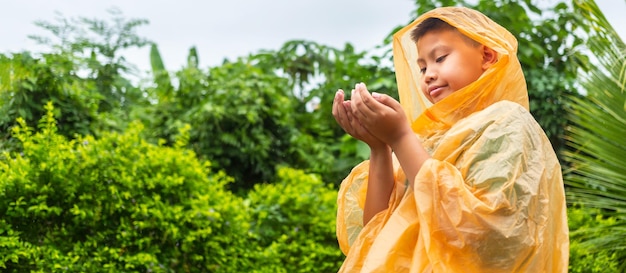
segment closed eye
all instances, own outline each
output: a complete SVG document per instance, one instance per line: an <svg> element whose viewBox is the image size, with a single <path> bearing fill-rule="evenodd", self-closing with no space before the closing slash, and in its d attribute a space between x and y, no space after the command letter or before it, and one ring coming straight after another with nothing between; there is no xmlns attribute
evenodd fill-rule
<svg viewBox="0 0 626 273"><path fill-rule="evenodd" d="M449 55L447 54L445 55L443 55L439 57L435 60L438 64L439 63L445 60L445 58Z"/></svg>
<svg viewBox="0 0 626 273"><path fill-rule="evenodd" d="M426 67L422 68L420 68L419 72L421 73L419 74L424 74L426 71Z"/></svg>

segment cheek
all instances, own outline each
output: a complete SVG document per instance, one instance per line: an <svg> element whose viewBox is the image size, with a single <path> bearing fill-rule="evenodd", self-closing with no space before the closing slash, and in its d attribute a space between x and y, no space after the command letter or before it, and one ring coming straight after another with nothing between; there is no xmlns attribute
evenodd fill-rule
<svg viewBox="0 0 626 273"><path fill-rule="evenodd" d="M480 74L474 73L475 69L471 69L471 67L466 64L460 64L456 65L447 67L446 73L449 85L451 86L453 90L458 90L468 85L477 79Z"/></svg>
<svg viewBox="0 0 626 273"><path fill-rule="evenodd" d="M421 78L420 77L419 86L421 90L420 91L428 100L432 102L432 98L431 100L430 96L427 91L428 89L428 87L425 82L421 80Z"/></svg>

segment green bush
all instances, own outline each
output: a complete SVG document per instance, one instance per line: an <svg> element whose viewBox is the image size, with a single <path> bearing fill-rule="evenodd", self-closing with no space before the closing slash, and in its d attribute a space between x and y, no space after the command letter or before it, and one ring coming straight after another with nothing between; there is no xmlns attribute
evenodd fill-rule
<svg viewBox="0 0 626 273"><path fill-rule="evenodd" d="M602 227L614 224L616 219L610 218L605 218L599 209L593 209L576 206L568 209L568 222L570 230L570 255L569 272L574 273L603 273L620 272L619 267L619 263L615 250L599 249L594 249L593 245L587 244L583 242L584 236L600 237L596 234L604 232Z"/></svg>
<svg viewBox="0 0 626 273"><path fill-rule="evenodd" d="M344 257L338 246L335 233L336 205L337 192L323 182L319 177L289 168L282 168L277 171L279 181L273 184L257 184L249 194L247 201L251 210L252 225L251 229L261 249L260 254L262 258L256 266L258 272L337 272Z"/></svg>
<svg viewBox="0 0 626 273"><path fill-rule="evenodd" d="M9 141L11 128L16 125L16 120L19 116L30 126L36 126L38 119L46 113L44 106L47 101L51 101L57 106L56 117L59 124L58 133L65 136L72 136L76 134L91 134L98 118L97 102L100 98L93 85L75 75L76 70L71 61L71 56L64 55L46 54L36 58L27 53L17 53L10 55L0 54L0 136L4 141L0 145L5 150L12 150L15 145Z"/></svg>
<svg viewBox="0 0 626 273"><path fill-rule="evenodd" d="M14 136L22 143L22 153L4 153L0 159L0 272L246 272L251 268L255 252L250 250L249 239L250 220L242 200L223 189L232 179L221 173L210 173L208 162L199 162L191 151L148 144L140 136L142 125L132 124L125 134L105 134L98 140L88 136L69 141L57 133L52 104L47 104L47 115L40 121L38 132L33 132L22 119L18 119L19 126L13 129Z"/></svg>
<svg viewBox="0 0 626 273"><path fill-rule="evenodd" d="M215 168L224 170L231 176L235 178L235 182L229 186L236 190L249 190L256 183L274 180L276 166L293 162L296 155L290 151L292 141L299 133L295 130L293 116L293 102L288 95L289 91L286 80L274 75L268 74L242 61L228 62L205 71L195 68L185 68L176 73L178 85L172 93L160 86L153 92L161 95L153 109L154 113L146 123L157 138L170 139L177 134L177 129L184 124L192 124L194 129L190 132L189 147L200 157L210 160Z"/></svg>

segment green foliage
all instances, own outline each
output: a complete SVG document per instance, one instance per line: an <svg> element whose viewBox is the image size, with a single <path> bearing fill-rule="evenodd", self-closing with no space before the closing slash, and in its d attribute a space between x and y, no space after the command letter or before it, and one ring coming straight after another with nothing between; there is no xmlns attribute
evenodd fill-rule
<svg viewBox="0 0 626 273"><path fill-rule="evenodd" d="M33 55L27 52L0 56L0 139L6 140L0 145L5 150L15 149L16 143L10 139L9 129L15 125L16 118L21 117L30 126L36 125L37 119L45 113L42 105L52 101L57 107L57 112L59 132L65 136L92 134L97 135L100 131L123 130L136 113L141 113L148 102L141 90L131 84L130 80L126 78L133 70L132 65L126 62L121 54L124 49L144 46L148 42L135 34L135 29L148 22L144 20L124 20L119 11L112 10L113 22L86 18L68 19L59 18L57 24L37 21L37 25L51 32L56 39L36 36L31 38L42 44L52 47L52 53Z"/></svg>
<svg viewBox="0 0 626 273"><path fill-rule="evenodd" d="M157 45L152 43L150 51L150 58L152 70L154 81L157 87L159 97L161 101L166 101L170 100L173 95L173 88L169 74L165 67Z"/></svg>
<svg viewBox="0 0 626 273"><path fill-rule="evenodd" d="M297 166L321 174L324 180L339 183L356 163L364 159L355 147L357 140L343 138L346 134L337 124L331 114L332 102L337 89L344 89L348 91L358 82L364 82L368 84L369 90L390 95L397 97L395 77L389 63L384 65L385 58L363 52L357 52L352 45L348 44L342 49L333 48L310 41L295 40L286 42L280 49L276 50L263 51L251 57L252 63L270 73L275 73L287 78L294 96L295 110L293 114L296 121L297 130L302 133L297 140L296 151L301 153L300 157L305 163Z"/></svg>
<svg viewBox="0 0 626 273"><path fill-rule="evenodd" d="M204 70L200 69L197 50L190 48L187 66L173 73L167 71L155 44L150 53L154 76L150 87L136 88L129 79L134 68L122 58L123 50L150 44L135 33L147 20L125 20L117 10L110 21L83 18L37 23L58 39L32 38L53 48L53 53L36 55L21 53L0 56L0 148L11 151L0 155L0 271L12 272L335 272L343 259L335 238L336 191L321 182L338 183L356 163L370 156L367 146L345 134L335 123L330 110L336 89L350 90L356 82L365 82L370 90L397 97L388 39L377 51L357 52L349 43L339 50L309 41L290 41L278 50L269 50ZM603 272L624 270L625 204L623 156L625 152L624 46L592 1L554 2L541 9L535 1L455 1L417 1L416 15L438 6L463 5L476 8L506 27L519 39L519 55L529 87L532 111L558 150L565 138L570 150L564 152L569 202L597 209L570 209L571 251L570 272ZM590 37L588 45L597 62L594 70L586 70L591 62L575 51L582 45L581 32ZM590 72L583 82L576 77L577 68ZM225 190L227 186L247 197L246 201ZM585 98L574 91L574 86L584 88ZM130 120L140 119L148 129ZM126 133L106 133L112 129ZM160 144L150 145L144 138ZM569 120L563 119L568 108ZM567 137L560 139L567 127Z"/></svg>
<svg viewBox="0 0 626 273"><path fill-rule="evenodd" d="M216 168L223 169L236 180L234 185L235 189L250 189L254 183L271 180L274 176L276 166L289 162L293 162L295 155L290 149L293 140L298 133L295 129L293 116L293 106L285 79L269 74L240 60L236 62L227 62L206 72L194 67L186 67L176 73L179 84L169 97L160 89L162 85L158 85L152 93L158 94L159 101L154 107L150 128L156 137L172 141L178 129L184 124L192 125L189 137L189 145L200 157L210 159Z"/></svg>
<svg viewBox="0 0 626 273"><path fill-rule="evenodd" d="M100 97L91 83L81 80L75 73L75 68L67 55L45 54L40 58L34 58L28 53L18 53L10 56L0 55L0 127L1 137L4 141L1 146L6 149L14 149L16 144L10 137L10 128L18 124L14 121L19 117L30 126L36 126L38 118L45 114L45 110L42 106L47 102L51 102L59 106L57 110L59 132L65 136L71 136L75 134L87 134L92 133L93 123L98 119L97 110L97 102Z"/></svg>
<svg viewBox="0 0 626 273"><path fill-rule="evenodd" d="M209 161L198 161L194 152L182 148L189 142L190 126L182 126L173 148L149 144L141 138L142 125L134 122L124 134L106 133L99 139L89 136L68 140L58 133L52 102L45 105L46 115L40 121L36 132L19 118L12 132L23 148L21 153L3 153L0 163L0 267L3 272L49 272L62 270L74 272L336 272L343 258L335 237L336 190L326 184L317 176L289 168L280 168L275 184L256 184L245 201L224 189L233 180L222 172L211 172Z"/></svg>
<svg viewBox="0 0 626 273"><path fill-rule="evenodd" d="M616 222L614 218L605 218L599 209L592 209L575 206L568 209L568 223L570 231L570 262L568 272L575 273L601 273L622 272L618 270L620 263L618 256L618 251L604 248L598 249L584 241L584 236L602 237L609 232L611 226L614 226Z"/></svg>
<svg viewBox="0 0 626 273"><path fill-rule="evenodd" d="M259 243L263 259L255 267L261 272L336 272L339 268L344 257L338 246L335 233L336 200L337 191L326 185L319 177L300 171L288 168L281 168L278 172L278 181L272 184L257 184L248 196L249 207L251 211L252 231Z"/></svg>
<svg viewBox="0 0 626 273"><path fill-rule="evenodd" d="M363 148L355 140L342 138L345 134L334 121L331 114L332 99L337 88L349 88L359 81L371 80L371 89L383 93L388 93L396 87L394 77L390 68L378 66L380 59L356 52L349 43L343 51L306 41L289 41L279 51L265 51L233 62L229 61L205 71L197 68L197 52L192 48L189 54L189 65L175 73L178 86L172 90L158 50L154 46L151 52L155 85L149 93L155 95L158 101L154 111L155 117L145 121L154 133L154 137L170 140L181 124L191 124L190 147L200 156L210 159L217 168L221 168L238 181L232 186L235 190L252 188L252 184L274 180L276 166L284 165L302 169L320 174L326 180L338 183L357 162L366 158L353 147Z"/></svg>
<svg viewBox="0 0 626 273"><path fill-rule="evenodd" d="M613 224L604 226L600 231L596 229L581 230L578 235L581 242L590 249L596 250L613 251L619 261L626 261L626 194L626 169L623 164L626 159L626 88L626 46L593 1L576 1L577 12L590 30L587 46L594 56L593 64L595 68L587 73L581 84L586 94L584 98L570 97L568 118L572 124L567 131L566 141L571 150L565 151L564 156L570 166L564 173L565 183L569 186L567 196L570 203L580 204L586 207L601 209L601 213L615 220ZM626 271L626 263L621 262L619 270Z"/></svg>
<svg viewBox="0 0 626 273"><path fill-rule="evenodd" d="M241 199L224 190L225 185L233 180L221 173L208 173L209 163L197 161L194 152L148 144L140 136L142 125L132 124L124 134L109 133L96 140L88 136L69 141L57 133L52 104L47 104L47 115L40 122L38 132L33 132L22 119L17 119L20 125L13 130L15 137L22 142L23 153L3 153L0 163L0 266L3 272L156 272L242 272L250 270L251 256L248 232L250 220Z"/></svg>
<svg viewBox="0 0 626 273"><path fill-rule="evenodd" d="M144 19L126 19L118 9L109 9L111 19L107 20L94 19L85 17L69 18L58 17L55 22L37 21L36 25L51 33L53 37L39 36L30 36L30 38L43 45L51 46L54 56L65 56L72 65L69 73L75 75L81 75L81 81L86 82L94 88L98 95L97 108L100 114L99 123L91 127L107 131L111 129L123 130L132 118L136 111L148 103L142 90L133 85L129 77L134 76L136 68L124 58L123 54L125 50L142 47L150 43L147 39L140 37L137 33L137 28L149 23ZM38 103L43 106L45 101Z"/></svg>

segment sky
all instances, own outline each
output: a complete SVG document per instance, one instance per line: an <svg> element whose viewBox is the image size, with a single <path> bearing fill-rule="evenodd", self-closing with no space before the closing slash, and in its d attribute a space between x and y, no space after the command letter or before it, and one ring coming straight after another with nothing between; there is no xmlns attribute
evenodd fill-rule
<svg viewBox="0 0 626 273"><path fill-rule="evenodd" d="M348 41L358 50L369 50L380 44L395 27L409 23L415 1L407 0L221 0L179 0L175 1L155 0L9 0L4 2L0 22L0 54L27 50L38 52L41 48L27 36L38 35L50 36L48 32L34 25L37 20L55 22L59 12L65 18L84 17L102 19L110 19L107 9L118 8L126 18L148 19L149 23L136 29L139 35L157 43L166 67L170 71L177 70L184 65L190 47L196 46L201 67L218 65L226 58L231 59L257 52L262 49L278 50L286 41L297 39L309 40L322 44L342 48ZM626 41L626 0L597 0L608 19ZM149 70L149 47L124 52L126 59L144 72Z"/></svg>

